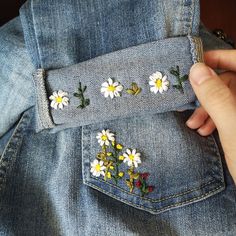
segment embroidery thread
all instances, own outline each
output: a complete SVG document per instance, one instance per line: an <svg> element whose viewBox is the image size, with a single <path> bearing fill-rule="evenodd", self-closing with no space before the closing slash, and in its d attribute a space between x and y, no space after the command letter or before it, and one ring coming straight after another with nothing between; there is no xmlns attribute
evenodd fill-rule
<svg viewBox="0 0 236 236"><path fill-rule="evenodd" d="M133 82L132 84L131 82L131 88L127 89L126 90L127 93L131 95L137 95L143 90L139 87L138 87L137 83Z"/></svg>
<svg viewBox="0 0 236 236"><path fill-rule="evenodd" d="M57 110L58 108L62 110L63 110L64 106L68 106L69 102L68 93L61 90L57 90L59 91L54 91L52 95L48 98L52 101L51 102L50 106L55 109Z"/></svg>
<svg viewBox="0 0 236 236"><path fill-rule="evenodd" d="M158 93L158 92L162 94L163 92L168 90L169 86L169 81L167 80L167 76L165 75L163 76L161 72L158 71L154 73L148 78L150 79L149 84L151 86L150 91L156 94Z"/></svg>
<svg viewBox="0 0 236 236"><path fill-rule="evenodd" d="M119 97L122 95L120 94L123 89L123 86L118 82L114 82L112 78L108 78L108 81L103 83L101 88L101 93L103 93L103 94L106 98L109 97L112 99L115 97Z"/></svg>
<svg viewBox="0 0 236 236"><path fill-rule="evenodd" d="M173 66L170 70L170 73L176 77L177 79L177 84L173 85L173 87L179 90L180 90L181 93L184 93L183 85L183 81L184 83L187 79L188 81L188 75L186 74L181 77L180 74L179 66L176 66L176 70Z"/></svg>
<svg viewBox="0 0 236 236"><path fill-rule="evenodd" d="M127 148L125 152L124 151L122 155L123 145L116 142L115 135L109 129L103 130L97 134L96 138L97 138L98 142L101 147L101 151L97 154L97 158L91 162L91 167L90 172L96 177L103 176L104 180L112 179L116 184L126 176L130 177L125 180L126 185L130 188L130 192L133 192L135 187L140 190L141 196L143 196L153 191L154 187L147 184L147 178L150 174L145 172L146 173L136 172L135 170L141 163L141 154L136 151L136 149L131 149ZM120 166L125 163L129 168L125 172L120 170Z"/></svg>
<svg viewBox="0 0 236 236"><path fill-rule="evenodd" d="M82 87L81 81L80 83L79 81L78 93L74 93L74 96L79 98L81 100L81 104L76 108L80 108L82 109L89 105L90 103L90 99L84 97L84 94L87 88L87 86Z"/></svg>

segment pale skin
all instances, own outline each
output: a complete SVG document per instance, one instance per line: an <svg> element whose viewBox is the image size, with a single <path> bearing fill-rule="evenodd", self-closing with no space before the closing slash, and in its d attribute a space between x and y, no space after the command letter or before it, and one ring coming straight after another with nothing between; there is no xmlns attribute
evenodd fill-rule
<svg viewBox="0 0 236 236"><path fill-rule="evenodd" d="M201 106L195 110L191 117L187 120L186 124L189 128L194 129L202 136L208 136L216 129L218 130L220 139L225 155L226 162L231 175L236 185L236 50L215 50L206 52L204 56L205 63L197 63L193 65L190 71L190 77L189 75L190 82L200 102ZM213 69L223 69L224 72L217 75Z"/></svg>

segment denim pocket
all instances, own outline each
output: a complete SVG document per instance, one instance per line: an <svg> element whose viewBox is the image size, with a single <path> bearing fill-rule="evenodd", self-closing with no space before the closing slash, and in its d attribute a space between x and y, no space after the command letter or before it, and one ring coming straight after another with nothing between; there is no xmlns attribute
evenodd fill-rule
<svg viewBox="0 0 236 236"><path fill-rule="evenodd" d="M205 137L201 137L195 132L186 127L185 121L189 115L189 111L181 112L168 112L160 114L146 115L133 118L120 119L88 125L83 127L83 142L82 146L83 154L83 180L85 184L122 202L132 206L149 212L155 214L205 199L221 191L225 188L221 158L215 141L213 136ZM125 153L127 148L132 149L136 149L141 155L141 162L136 169L140 173L149 173L147 181L147 185L154 186L153 191L146 194L142 195L136 180L134 189L131 192L126 182L130 177L127 172L128 166L126 162L119 165L120 170L125 175L116 182L113 178L105 178L102 176L95 177L91 171L91 165L101 150L101 148L96 137L99 132L108 129L115 134L116 139L123 147L121 153Z"/></svg>

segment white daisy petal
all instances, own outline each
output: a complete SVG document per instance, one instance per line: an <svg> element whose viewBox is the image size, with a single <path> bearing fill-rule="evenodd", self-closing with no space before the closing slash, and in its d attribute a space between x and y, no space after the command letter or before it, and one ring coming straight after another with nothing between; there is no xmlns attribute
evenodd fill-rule
<svg viewBox="0 0 236 236"><path fill-rule="evenodd" d="M59 105L59 109L63 109L63 103L59 103L58 107Z"/></svg>
<svg viewBox="0 0 236 236"><path fill-rule="evenodd" d="M108 78L108 84L111 85L113 84L113 80L110 78Z"/></svg>
<svg viewBox="0 0 236 236"><path fill-rule="evenodd" d="M102 87L106 87L105 88L109 86L108 82L104 82L103 84L102 82Z"/></svg>

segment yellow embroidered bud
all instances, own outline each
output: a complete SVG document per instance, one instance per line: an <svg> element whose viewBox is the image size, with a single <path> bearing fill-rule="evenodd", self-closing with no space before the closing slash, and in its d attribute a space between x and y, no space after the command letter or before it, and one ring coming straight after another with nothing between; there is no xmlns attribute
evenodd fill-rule
<svg viewBox="0 0 236 236"><path fill-rule="evenodd" d="M115 141L112 141L112 146L115 146Z"/></svg>
<svg viewBox="0 0 236 236"><path fill-rule="evenodd" d="M112 170L114 170L114 166L112 166L108 167Z"/></svg>
<svg viewBox="0 0 236 236"><path fill-rule="evenodd" d="M117 144L116 147L119 151L120 150L124 147L120 144Z"/></svg>
<svg viewBox="0 0 236 236"><path fill-rule="evenodd" d="M124 156L120 155L119 158L119 160L123 161L124 160Z"/></svg>
<svg viewBox="0 0 236 236"><path fill-rule="evenodd" d="M107 178L111 179L109 178L111 178L111 173L109 172L107 172Z"/></svg>
<svg viewBox="0 0 236 236"><path fill-rule="evenodd" d="M119 174L119 177L123 177L124 176L124 172L119 172L118 176Z"/></svg>
<svg viewBox="0 0 236 236"><path fill-rule="evenodd" d="M128 172L129 175L132 175L133 172L129 169Z"/></svg>
<svg viewBox="0 0 236 236"><path fill-rule="evenodd" d="M134 173L132 177L135 179L138 179L139 177L139 173L136 173L135 175Z"/></svg>
<svg viewBox="0 0 236 236"><path fill-rule="evenodd" d="M107 155L108 156L112 156L112 152L108 152Z"/></svg>

